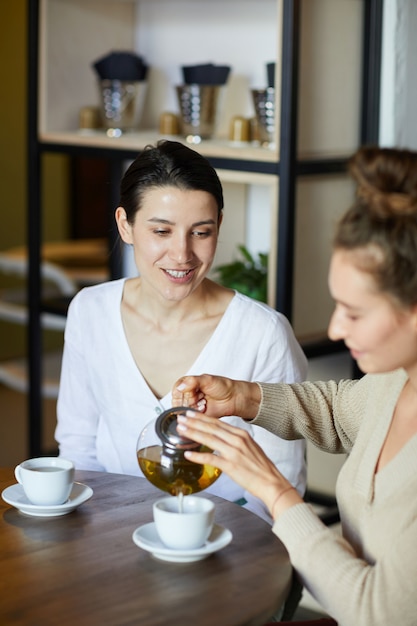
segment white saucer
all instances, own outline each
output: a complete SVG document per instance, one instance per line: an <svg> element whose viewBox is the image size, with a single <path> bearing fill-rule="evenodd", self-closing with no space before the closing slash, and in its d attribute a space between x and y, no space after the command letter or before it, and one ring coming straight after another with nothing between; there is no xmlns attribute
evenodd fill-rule
<svg viewBox="0 0 417 626"><path fill-rule="evenodd" d="M93 490L88 486L81 483L75 482L68 500L64 503L60 505L34 505L28 500L24 492L22 485L18 484L14 484L3 490L1 495L4 501L13 506L26 515L40 517L54 517L66 515L88 500L93 494Z"/></svg>
<svg viewBox="0 0 417 626"><path fill-rule="evenodd" d="M154 557L162 560L180 563L183 562L191 562L201 560L229 544L232 539L232 531L215 524L211 534L204 546L196 549L188 550L177 550L166 547L160 540L154 522L143 525L136 529L132 536L134 543L146 551L151 552Z"/></svg>

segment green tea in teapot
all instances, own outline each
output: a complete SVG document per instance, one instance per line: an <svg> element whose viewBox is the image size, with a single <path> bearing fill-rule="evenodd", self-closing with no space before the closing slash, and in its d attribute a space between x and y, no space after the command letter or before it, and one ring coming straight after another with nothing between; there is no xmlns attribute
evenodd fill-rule
<svg viewBox="0 0 417 626"><path fill-rule="evenodd" d="M158 488L173 495L189 495L203 490L210 486L221 474L221 470L209 465L201 465L188 460L183 456L186 450L212 452L210 449L195 442L185 438L177 430L177 415L185 412L188 407L176 407L165 411L143 429L137 444L137 457L139 465L145 477Z"/></svg>
<svg viewBox="0 0 417 626"><path fill-rule="evenodd" d="M177 495L181 493L184 495L192 494L203 490L210 486L221 474L221 470L209 465L202 465L191 462L184 458L183 454L175 457L164 455L162 445L154 445L137 451L137 456L140 468L147 479L158 488L173 495Z"/></svg>

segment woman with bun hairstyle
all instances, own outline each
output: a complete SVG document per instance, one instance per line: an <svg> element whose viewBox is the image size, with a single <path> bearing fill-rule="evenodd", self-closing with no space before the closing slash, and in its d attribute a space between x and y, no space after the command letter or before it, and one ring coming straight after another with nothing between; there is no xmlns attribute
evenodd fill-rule
<svg viewBox="0 0 417 626"><path fill-rule="evenodd" d="M329 274L329 288L336 305L327 331L332 340L343 340L365 375L361 379L285 385L238 381L206 375L181 379L176 386L176 396L185 395L193 407L198 402L203 415L189 413L180 425L185 435L212 448L218 454L186 453L191 461L215 465L262 499L274 520L272 530L286 546L293 565L304 585L340 626L415 626L417 622L417 196L417 153L404 150L363 147L350 159L349 168L357 184L357 198L337 226ZM305 437L321 449L333 453L346 453L348 457L338 476L336 494L341 520L341 535L328 528L246 434L213 418L231 412L286 439Z"/></svg>

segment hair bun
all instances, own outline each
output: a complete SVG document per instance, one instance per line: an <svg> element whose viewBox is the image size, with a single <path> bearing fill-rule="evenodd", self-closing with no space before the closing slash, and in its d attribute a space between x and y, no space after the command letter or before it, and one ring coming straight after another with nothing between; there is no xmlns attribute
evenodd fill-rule
<svg viewBox="0 0 417 626"><path fill-rule="evenodd" d="M399 150L387 148L383 149L370 146L365 146L358 150L349 162L349 170L357 184L357 198L370 210L380 217L407 216L417 214L417 154L406 150Z"/></svg>
<svg viewBox="0 0 417 626"><path fill-rule="evenodd" d="M368 185L359 185L356 194L357 198L362 201L377 215L381 217L402 216L417 214L417 199L410 196L404 193L392 192L383 192Z"/></svg>

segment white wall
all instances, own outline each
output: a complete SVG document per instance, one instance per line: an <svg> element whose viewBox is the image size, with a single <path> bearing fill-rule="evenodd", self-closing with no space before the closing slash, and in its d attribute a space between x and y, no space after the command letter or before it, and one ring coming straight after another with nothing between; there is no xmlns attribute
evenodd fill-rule
<svg viewBox="0 0 417 626"><path fill-rule="evenodd" d="M384 5L383 38L380 123L380 143L385 146L393 146L417 149L417 126L415 118L417 107L417 82L416 78L417 40L415 33L417 29L417 0L385 0Z"/></svg>

